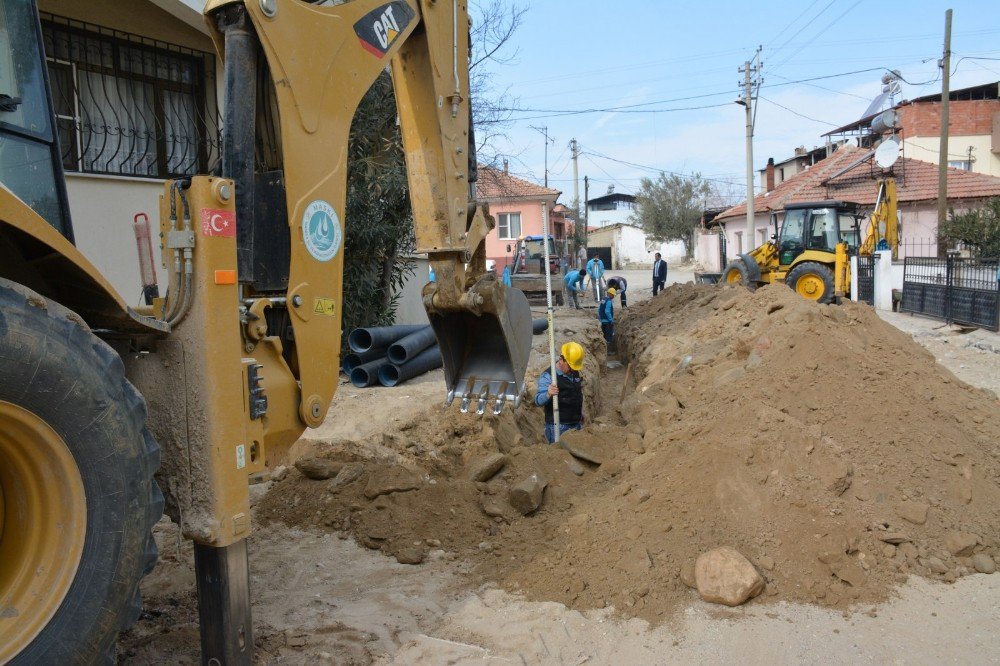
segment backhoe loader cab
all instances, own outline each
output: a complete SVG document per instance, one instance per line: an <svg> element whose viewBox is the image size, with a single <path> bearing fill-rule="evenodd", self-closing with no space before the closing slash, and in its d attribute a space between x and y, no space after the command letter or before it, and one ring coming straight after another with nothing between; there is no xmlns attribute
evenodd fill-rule
<svg viewBox="0 0 1000 666"><path fill-rule="evenodd" d="M826 303L849 290L848 252L858 247L859 229L859 206L853 202L835 201L791 203L785 207L780 231L776 228L774 239L748 253L742 254L724 268L722 281L731 284L740 283L752 288L765 284L783 282L804 297Z"/></svg>

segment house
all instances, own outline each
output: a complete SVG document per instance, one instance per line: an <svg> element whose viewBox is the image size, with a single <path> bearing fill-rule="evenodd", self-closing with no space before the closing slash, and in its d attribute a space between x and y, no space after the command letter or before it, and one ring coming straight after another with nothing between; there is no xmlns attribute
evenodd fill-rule
<svg viewBox="0 0 1000 666"><path fill-rule="evenodd" d="M609 188L609 192L604 196L588 199L586 207L586 217L588 229L600 228L612 225L629 223L629 219L634 213L636 209L636 197L630 194L613 192L613 188Z"/></svg>
<svg viewBox="0 0 1000 666"><path fill-rule="evenodd" d="M487 166L479 166L477 188L477 199L488 204L490 213L496 220L496 226L486 237L486 258L495 262L499 273L505 265L513 263L513 251L518 237L530 235L543 235L542 203L548 204L550 233L561 241L567 239L573 232L565 206L556 211L556 203L561 191L547 188L510 174L506 162L502 170ZM557 242L560 252L565 251Z"/></svg>
<svg viewBox="0 0 1000 666"><path fill-rule="evenodd" d="M1000 81L949 91L949 127L948 164L952 167L1000 177ZM927 162L938 164L940 154L941 94L937 93L901 102L894 107L895 121L901 140L903 154ZM885 111L880 111L827 133L823 136L855 136L864 147L873 144L882 133L872 130L872 122L884 117Z"/></svg>
<svg viewBox="0 0 1000 666"><path fill-rule="evenodd" d="M779 162L775 162L774 158L769 158L765 169L758 170L760 174L760 182L766 185L767 190L770 190L827 157L837 150L843 142L834 143L830 142L825 146L807 149L803 146L795 147L793 156Z"/></svg>
<svg viewBox="0 0 1000 666"><path fill-rule="evenodd" d="M713 220L724 229L730 261L736 254L747 252L765 242L775 232L770 218L773 212L779 215L787 203L830 200L851 201L873 209L877 195L877 179L889 174L873 164L870 151L861 148L845 146L826 159L754 199L755 233L751 243L745 240L746 205L743 203L725 210ZM937 256L942 248L938 248L937 227L938 167L931 163L910 158L900 158L891 170L897 184L902 239L899 254L900 261L907 256ZM949 167L947 178L949 206L961 210L980 205L989 198L1000 196L1000 178Z"/></svg>
<svg viewBox="0 0 1000 666"><path fill-rule="evenodd" d="M219 111L216 92L220 64L202 18L200 0L87 0L37 0L62 153L69 204L77 245L130 304L135 302L141 287L135 240L131 227L134 215L146 212L152 221L158 219L158 201L165 179L209 171L218 161Z"/></svg>

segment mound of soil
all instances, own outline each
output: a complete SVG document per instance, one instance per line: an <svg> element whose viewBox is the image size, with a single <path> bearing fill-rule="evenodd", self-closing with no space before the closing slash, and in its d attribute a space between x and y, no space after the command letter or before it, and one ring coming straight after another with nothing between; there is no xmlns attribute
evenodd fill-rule
<svg viewBox="0 0 1000 666"><path fill-rule="evenodd" d="M431 549L441 548L479 562L481 576L537 600L555 600L580 609L608 606L654 621L694 594L686 584L697 556L718 546L734 546L751 560L768 582L759 600L796 600L840 607L883 599L909 574L950 581L986 568L1000 553L1000 417L996 396L959 382L916 343L861 305L823 306L804 300L782 285L749 292L741 288L677 284L649 302L630 308L619 326L622 347L639 382L619 406L620 385L597 376L604 363L601 340L591 319L563 322L591 351L587 379L590 414L603 414L581 432L565 438L601 464L570 462L565 450L540 445L541 411L527 404L496 419L480 420L435 407L400 432L381 435L377 441L334 443L325 457L345 464L336 478L313 482L292 469L259 505L257 517L310 528L348 530L359 542L416 563ZM511 486L533 474L548 482L540 510L524 518L507 501ZM486 482L470 478L490 453L507 455L502 471Z"/></svg>

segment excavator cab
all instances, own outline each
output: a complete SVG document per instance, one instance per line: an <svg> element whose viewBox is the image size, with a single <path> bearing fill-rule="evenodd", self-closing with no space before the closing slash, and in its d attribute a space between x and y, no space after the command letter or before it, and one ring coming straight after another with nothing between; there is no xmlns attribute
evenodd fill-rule
<svg viewBox="0 0 1000 666"><path fill-rule="evenodd" d="M838 244L844 242L853 248L857 248L857 204L835 201L827 202L810 202L786 205L783 223L777 240L780 266L790 266L805 250L834 253Z"/></svg>

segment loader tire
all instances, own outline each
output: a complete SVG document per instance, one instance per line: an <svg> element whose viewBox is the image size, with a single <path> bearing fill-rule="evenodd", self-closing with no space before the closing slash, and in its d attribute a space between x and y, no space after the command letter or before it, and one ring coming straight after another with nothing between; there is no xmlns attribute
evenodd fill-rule
<svg viewBox="0 0 1000 666"><path fill-rule="evenodd" d="M817 262L807 261L794 266L786 278L786 284L803 297L825 304L833 301L835 294L835 280L833 271L827 266Z"/></svg>
<svg viewBox="0 0 1000 666"><path fill-rule="evenodd" d="M153 476L159 465L159 448L145 425L145 401L124 377L122 359L91 331L78 315L22 286L0 278L0 664L113 664L117 634L137 620L142 609L138 581L154 567L158 555L151 530L162 514L163 498Z"/></svg>
<svg viewBox="0 0 1000 666"><path fill-rule="evenodd" d="M720 280L720 284L737 285L742 285L753 291L757 288L757 281L750 279L750 273L743 259L736 259L727 264L723 270Z"/></svg>

